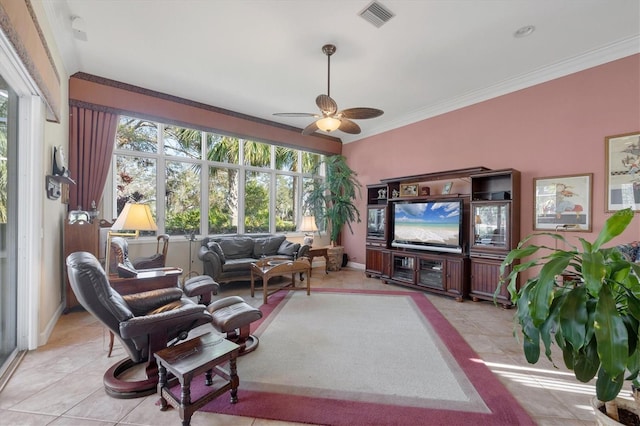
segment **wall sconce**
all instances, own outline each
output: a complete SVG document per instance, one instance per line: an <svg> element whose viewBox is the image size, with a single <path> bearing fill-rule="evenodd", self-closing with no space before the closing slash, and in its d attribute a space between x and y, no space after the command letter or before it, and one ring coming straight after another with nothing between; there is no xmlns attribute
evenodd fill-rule
<svg viewBox="0 0 640 426"><path fill-rule="evenodd" d="M313 232L318 231L315 221L315 216L303 216L302 221L300 228L300 231L305 232L304 243L306 245L312 246L314 241Z"/></svg>
<svg viewBox="0 0 640 426"><path fill-rule="evenodd" d="M64 153L62 147L53 147L52 174L46 176L46 192L48 198L54 200L59 198L62 194L62 184L77 184L69 176L69 171L65 165Z"/></svg>

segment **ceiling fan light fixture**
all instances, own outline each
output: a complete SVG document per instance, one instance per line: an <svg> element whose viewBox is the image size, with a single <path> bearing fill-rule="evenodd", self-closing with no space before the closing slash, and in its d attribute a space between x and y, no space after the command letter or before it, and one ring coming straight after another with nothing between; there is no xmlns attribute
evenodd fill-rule
<svg viewBox="0 0 640 426"><path fill-rule="evenodd" d="M321 119L319 119L316 123L317 127L321 130L327 132L331 132L339 128L341 123L342 122L338 119L333 117L325 117Z"/></svg>

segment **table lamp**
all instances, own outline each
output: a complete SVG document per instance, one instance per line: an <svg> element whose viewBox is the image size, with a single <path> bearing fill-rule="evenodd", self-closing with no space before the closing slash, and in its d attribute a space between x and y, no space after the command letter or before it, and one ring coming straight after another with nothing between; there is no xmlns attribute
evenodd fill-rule
<svg viewBox="0 0 640 426"><path fill-rule="evenodd" d="M304 243L306 245L312 246L314 240L313 236L313 232L318 231L315 221L315 216L303 216L301 225L300 227L300 231L305 232Z"/></svg>
<svg viewBox="0 0 640 426"><path fill-rule="evenodd" d="M109 267L111 247L111 238L115 236L138 238L140 231L156 231L157 227L150 210L149 206L145 204L133 203L127 203L107 234L105 266L105 270L109 273ZM131 231L129 232L121 232L123 231Z"/></svg>

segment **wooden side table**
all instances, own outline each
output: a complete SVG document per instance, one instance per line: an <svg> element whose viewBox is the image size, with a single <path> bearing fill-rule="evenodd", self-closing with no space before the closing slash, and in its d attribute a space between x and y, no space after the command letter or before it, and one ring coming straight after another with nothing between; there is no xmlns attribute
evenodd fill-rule
<svg viewBox="0 0 640 426"><path fill-rule="evenodd" d="M307 256L309 257L310 264L313 265L313 258L323 256L325 259L325 273L328 274L329 257L328 254L328 247L320 247L316 248L310 248ZM308 275L311 275L311 271L310 274Z"/></svg>
<svg viewBox="0 0 640 426"><path fill-rule="evenodd" d="M263 303L267 305L267 300L268 296L280 290L286 289L291 290L302 290L306 289L308 295L310 295L310 277L311 265L310 261L305 258L301 258L294 261L288 260L283 260L265 259L251 264L251 285L250 289L251 297L254 297L255 284L254 283L256 277L261 278L263 287ZM283 276L291 274L291 282L270 291L267 289L269 278L277 276ZM298 273L302 274L307 273L307 280L306 287L297 287L295 276Z"/></svg>
<svg viewBox="0 0 640 426"><path fill-rule="evenodd" d="M239 383L239 378L237 374L236 361L241 347L221 336L209 333L159 351L154 354L158 365L159 379L157 390L162 412L170 405L178 410L183 426L188 426L194 412L212 400L230 390L230 403L234 404L238 401L237 394ZM210 391L195 401L191 400L190 386L192 379L205 372L205 384L212 387ZM180 396L175 395L168 386L167 371L173 374L180 384ZM213 387L213 373L225 380L218 387ZM229 361L229 371L220 366Z"/></svg>

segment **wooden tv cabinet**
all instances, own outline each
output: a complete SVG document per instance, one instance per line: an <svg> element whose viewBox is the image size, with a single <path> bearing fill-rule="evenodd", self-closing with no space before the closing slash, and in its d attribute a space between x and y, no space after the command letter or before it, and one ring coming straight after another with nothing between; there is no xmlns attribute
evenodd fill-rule
<svg viewBox="0 0 640 426"><path fill-rule="evenodd" d="M475 300L492 300L500 279L499 268L505 256L519 242L520 214L520 173L513 169L492 170L483 167L468 168L386 179L367 186L367 221L365 273L367 277L379 278L386 283L400 285L453 297L458 301L468 298ZM408 248L392 247L393 235L393 206L395 202L418 201L446 201L453 199L463 200L462 235L461 253L434 252ZM496 299L505 307L511 307L509 296L505 287Z"/></svg>
<svg viewBox="0 0 640 426"><path fill-rule="evenodd" d="M452 297L461 302L469 294L468 275L468 260L465 256L455 254L433 253L398 250L390 250L390 273L388 277L383 277L382 282L397 284L444 295Z"/></svg>

